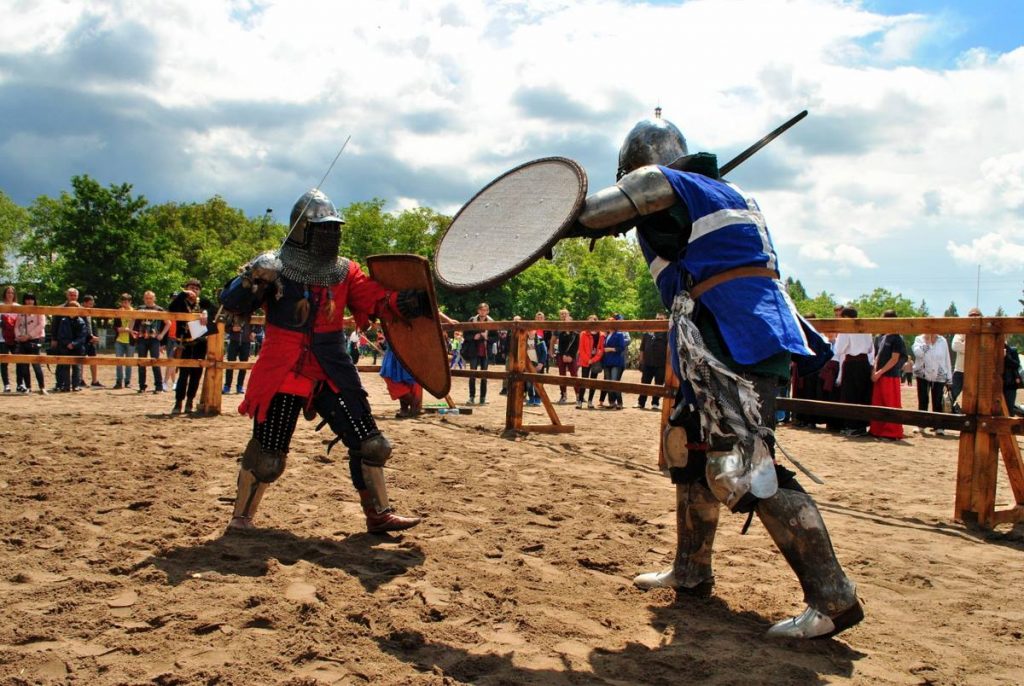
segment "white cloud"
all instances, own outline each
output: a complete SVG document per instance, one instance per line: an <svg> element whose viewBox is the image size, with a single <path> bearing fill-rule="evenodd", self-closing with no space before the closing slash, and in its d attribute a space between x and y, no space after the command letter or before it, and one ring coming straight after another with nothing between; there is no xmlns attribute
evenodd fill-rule
<svg viewBox="0 0 1024 686"><path fill-rule="evenodd" d="M878 266L864 252L861 248L853 245L841 243L832 245L822 241L812 241L804 244L800 247L798 253L801 257L811 261L820 262L825 262L836 267L855 267L865 269L872 269Z"/></svg>
<svg viewBox="0 0 1024 686"><path fill-rule="evenodd" d="M947 250L957 261L972 265L982 265L986 270L999 274L1020 271L1024 262L1024 243L1016 242L1010 240L1004 236L996 233L989 233L974 239L969 244L960 244L950 240L947 244Z"/></svg>
<svg viewBox="0 0 1024 686"><path fill-rule="evenodd" d="M330 0L133 0L35 0L21 3L0 22L0 89L28 86L96 96L98 113L48 108L14 117L15 99L0 92L0 151L5 152L0 187L15 186L26 199L61 188L83 159L113 172L101 182L130 180L151 199L197 200L219 193L260 213L267 205L282 207L319 178L346 134L354 137L333 178L346 178L338 203L385 196L391 206L456 207L478 187L529 156L564 154L584 160L593 190L612 181L617 147L628 128L659 102L695 148L735 153L802 108L811 116L760 154L785 161L757 176L754 161L736 172L763 207L788 274L814 273L824 263L852 273L876 268L898 244L924 236L938 248L948 243L950 266L964 251L1002 239L1008 252L1024 238L1024 47L1002 54L983 48L966 49L948 68L923 68L913 62L933 38L957 31L949 18L929 12L886 16L867 3L833 0L694 1L668 5L617 0L559 0L341 3ZM142 30L152 63L134 80L88 71L35 67L127 27ZM147 134L174 149L176 168L125 145L145 146ZM808 289L833 288L824 277Z"/></svg>

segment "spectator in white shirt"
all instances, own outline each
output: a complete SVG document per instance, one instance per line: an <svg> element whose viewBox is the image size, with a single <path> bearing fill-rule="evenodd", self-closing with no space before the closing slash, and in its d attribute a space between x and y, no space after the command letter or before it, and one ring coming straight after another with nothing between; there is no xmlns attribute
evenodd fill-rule
<svg viewBox="0 0 1024 686"><path fill-rule="evenodd" d="M942 412L942 396L944 386L952 381L952 368L949 351L945 338L936 334L923 334L916 337L912 347L915 357L914 374L916 379L918 396L918 410L927 411L929 398L931 398L932 412ZM944 433L939 428L935 433L940 436Z"/></svg>
<svg viewBox="0 0 1024 686"><path fill-rule="evenodd" d="M959 413L959 407L957 401L963 389L964 371L964 360L966 341L966 334L959 333L955 335L952 340L951 346L956 355L955 363L953 369L951 396L952 399L954 412ZM968 311L967 317L982 317L981 310L975 307Z"/></svg>

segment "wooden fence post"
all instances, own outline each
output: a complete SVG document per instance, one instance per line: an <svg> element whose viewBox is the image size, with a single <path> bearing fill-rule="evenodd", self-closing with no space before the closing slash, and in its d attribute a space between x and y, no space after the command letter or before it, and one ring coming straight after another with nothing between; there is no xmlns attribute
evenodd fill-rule
<svg viewBox="0 0 1024 686"><path fill-rule="evenodd" d="M507 387L506 424L503 436L507 438L513 437L518 432L522 430L525 383L520 375L526 370L526 342L527 330L514 327L510 334L512 338L509 345L508 370L512 373L508 379Z"/></svg>
<svg viewBox="0 0 1024 686"><path fill-rule="evenodd" d="M224 359L224 323L214 321L211 325L213 330L207 335L207 348L206 361L211 364L205 370L200 406L204 413L210 415L219 415L221 412L224 369L221 365Z"/></svg>

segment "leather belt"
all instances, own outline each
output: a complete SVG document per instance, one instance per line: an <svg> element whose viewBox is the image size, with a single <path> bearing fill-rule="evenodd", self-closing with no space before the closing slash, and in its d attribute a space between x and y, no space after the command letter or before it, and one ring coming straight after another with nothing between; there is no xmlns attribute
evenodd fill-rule
<svg viewBox="0 0 1024 686"><path fill-rule="evenodd" d="M689 289L690 297L695 300L709 290L723 283L734 279L748 277L761 277L774 279L778 279L779 275L777 271L764 267L739 267L722 272L704 280Z"/></svg>

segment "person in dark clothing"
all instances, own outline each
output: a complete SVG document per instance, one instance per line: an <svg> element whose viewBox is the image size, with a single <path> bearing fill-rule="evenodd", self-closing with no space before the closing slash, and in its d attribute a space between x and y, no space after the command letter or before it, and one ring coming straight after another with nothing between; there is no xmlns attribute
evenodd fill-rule
<svg viewBox="0 0 1024 686"><path fill-rule="evenodd" d="M871 379L874 357L873 340L870 334L854 333L842 333L837 336L835 344L835 352L839 360L839 397L841 402L849 404L871 405L872 385ZM841 433L854 437L867 435L868 422L862 420L846 419L844 423L845 427ZM841 312L841 318L857 318L858 314L856 308L846 307Z"/></svg>
<svg viewBox="0 0 1024 686"><path fill-rule="evenodd" d="M548 329L540 330L544 345L547 355L543 367L543 373L548 373L550 369L553 331ZM546 321L546 316L544 312L538 311L535 315L535 320L540 321Z"/></svg>
<svg viewBox="0 0 1024 686"><path fill-rule="evenodd" d="M141 359L148 357L159 360L160 354L160 340L174 323L157 319L144 319L140 318L133 321L131 335L135 342L137 356ZM156 297L154 291L145 291L143 295L143 305L139 306L138 311L162 312L163 308L156 304ZM153 365L152 370L154 385L154 394L164 393L164 380L161 367ZM138 393L145 393L147 389L147 367L139 365L138 370Z"/></svg>
<svg viewBox="0 0 1024 686"><path fill-rule="evenodd" d="M665 331L644 332L640 345L640 351L641 383L653 383L658 386L663 386L665 381L665 370L668 341L667 327ZM647 397L646 395L640 395L635 406L640 409L645 409ZM651 403L652 409L658 409L660 405L660 396L654 395ZM666 320L665 312L658 312L655 318L659 320Z"/></svg>
<svg viewBox="0 0 1024 686"><path fill-rule="evenodd" d="M61 316L53 332L53 337L56 344L56 354L62 355L85 356L86 346L91 335L86 318L79 316ZM78 391L82 389L80 373L80 368L76 365L59 364L56 371L58 392ZM63 306L68 307L82 307L77 301L69 301Z"/></svg>
<svg viewBox="0 0 1024 686"><path fill-rule="evenodd" d="M248 317L233 314L226 323L228 341L227 350L227 361L248 361L255 337ZM233 370L229 368L225 374L225 382L222 389L222 394L229 394L234 380ZM238 372L236 393L243 394L246 375L246 370L241 368Z"/></svg>
<svg viewBox="0 0 1024 686"><path fill-rule="evenodd" d="M1020 357L1018 351L1013 347L1004 342L1005 355L1004 360L1003 383L1003 392L1007 408L1008 416L1014 416L1016 404L1015 402L1017 389L1024 385L1024 377L1022 377Z"/></svg>
<svg viewBox="0 0 1024 686"><path fill-rule="evenodd" d="M567 376L577 377L578 368L579 332L573 331L559 331L558 338L557 365L559 376ZM566 385L560 385L560 397L557 403L562 404L567 403ZM561 321L570 321L571 317L567 309L562 308L559 313ZM576 387L576 394L577 407L581 407L583 398L582 388Z"/></svg>
<svg viewBox="0 0 1024 686"><path fill-rule="evenodd" d="M201 285L198 279L190 279L169 305L168 311L175 312L201 313L200 324L207 327L209 311L214 307L208 299L200 297ZM175 401L170 414L179 414L183 411L189 413L193 411L194 399L199 387L203 369L199 367L182 367L179 372L175 389ZM205 359L207 352L207 333L193 339L187 322L178 321L176 329L178 344L182 352L179 359L189 359L200 360Z"/></svg>
<svg viewBox="0 0 1024 686"><path fill-rule="evenodd" d="M462 350L463 357L469 364L471 370L481 369L486 370L491 360L491 344L497 341L497 331L491 330L484 331L466 330L464 334L464 342ZM477 314L470 317L467 321L476 322L490 322L494 320L489 316L489 305L484 301L478 305ZM469 395L468 404L476 403L476 379L472 377L469 380ZM479 404L486 404L487 384L487 379L480 379L480 389Z"/></svg>

